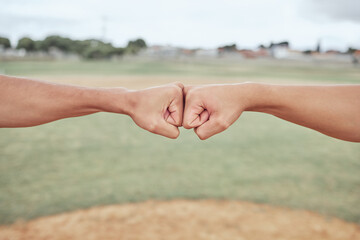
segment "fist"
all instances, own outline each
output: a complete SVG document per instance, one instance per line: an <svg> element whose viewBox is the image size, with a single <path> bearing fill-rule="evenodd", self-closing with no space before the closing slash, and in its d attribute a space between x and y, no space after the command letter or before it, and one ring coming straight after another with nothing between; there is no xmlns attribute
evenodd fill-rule
<svg viewBox="0 0 360 240"><path fill-rule="evenodd" d="M138 126L153 133L174 139L179 136L179 132L178 127L182 126L183 112L183 90L184 86L180 83L176 83L137 91L133 91L129 93L129 104L132 105L128 114Z"/></svg>
<svg viewBox="0 0 360 240"><path fill-rule="evenodd" d="M188 129L193 128L195 132L202 141L212 136L225 130L237 120L245 109L246 104L246 99L241 99L242 84L228 84L226 85L212 85L196 86L184 87L185 106L183 124L183 126Z"/></svg>

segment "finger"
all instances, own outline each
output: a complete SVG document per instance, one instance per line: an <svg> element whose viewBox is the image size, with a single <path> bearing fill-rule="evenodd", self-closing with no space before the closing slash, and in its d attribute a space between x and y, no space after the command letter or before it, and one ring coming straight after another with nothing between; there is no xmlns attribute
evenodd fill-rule
<svg viewBox="0 0 360 240"><path fill-rule="evenodd" d="M175 126L179 126L179 120L177 120L178 118L178 113L176 111L172 110L174 112L170 112L169 108L168 108L165 113L164 115L164 119L169 123Z"/></svg>
<svg viewBox="0 0 360 240"><path fill-rule="evenodd" d="M191 118L190 117L187 119L191 119L193 120L188 120L186 127L187 129L194 128L198 127L205 123L207 121L208 121L210 115L208 111L206 109L202 109L204 110L199 114L193 114Z"/></svg>
<svg viewBox="0 0 360 240"><path fill-rule="evenodd" d="M182 126L183 116L183 97L182 90L178 92L178 93L171 102L165 114L165 119L171 124L177 126Z"/></svg>
<svg viewBox="0 0 360 240"><path fill-rule="evenodd" d="M198 127L202 125L207 121L209 120L209 116L210 116L209 112L205 109L191 124L191 125L193 128Z"/></svg>
<svg viewBox="0 0 360 240"><path fill-rule="evenodd" d="M164 119L168 121L169 123L168 119L170 115L170 113L168 109L165 111L164 118Z"/></svg>
<svg viewBox="0 0 360 240"><path fill-rule="evenodd" d="M200 126L202 124L207 121L209 117L209 113L199 102L195 102L190 99L186 99L185 108L184 113L183 126L188 129Z"/></svg>
<svg viewBox="0 0 360 240"><path fill-rule="evenodd" d="M201 140L204 140L210 137L223 131L228 128L227 124L223 122L219 121L219 119L215 116L210 116L209 120L207 121L203 124L196 128L195 127L195 132Z"/></svg>
<svg viewBox="0 0 360 240"><path fill-rule="evenodd" d="M172 139L176 139L179 135L180 134L179 129L175 126L169 123L163 119L162 120L156 127L153 132L154 133L167 137Z"/></svg>
<svg viewBox="0 0 360 240"><path fill-rule="evenodd" d="M183 111L178 108L179 107L170 106L169 107L165 114L165 118L167 122L177 127L182 126L182 119Z"/></svg>

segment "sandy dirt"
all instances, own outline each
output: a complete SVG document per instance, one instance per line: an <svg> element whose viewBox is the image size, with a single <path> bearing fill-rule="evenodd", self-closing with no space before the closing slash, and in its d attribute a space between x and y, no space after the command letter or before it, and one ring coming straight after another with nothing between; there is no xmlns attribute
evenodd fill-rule
<svg viewBox="0 0 360 240"><path fill-rule="evenodd" d="M200 200L196 201L184 200L174 200L172 201L156 201L99 207L40 218L27 222L19 222L9 226L0 226L0 240L7 240L26 240L51 240L94 239L111 240L115 239L178 240L190 239L195 240L201 239L238 240L262 240L275 239L298 240L302 239L321 240L327 239L350 240L360 240L360 226L333 218L329 218L307 211L289 209L245 202L233 201Z"/></svg>

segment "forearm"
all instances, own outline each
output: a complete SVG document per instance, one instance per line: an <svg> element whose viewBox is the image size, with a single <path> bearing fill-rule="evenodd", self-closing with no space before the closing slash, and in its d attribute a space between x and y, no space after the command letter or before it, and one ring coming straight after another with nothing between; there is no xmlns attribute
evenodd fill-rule
<svg viewBox="0 0 360 240"><path fill-rule="evenodd" d="M250 103L246 110L260 112L268 113L283 119L318 131L333 137L349 141L360 142L360 85L344 85L322 86L287 86L259 84L248 84Z"/></svg>
<svg viewBox="0 0 360 240"><path fill-rule="evenodd" d="M33 126L65 118L81 116L103 111L125 113L126 109L125 96L122 98L126 90L119 89L115 91L110 89L80 87L67 85L55 84L19 78L4 76L0 76L0 127L24 127ZM114 106L115 98L118 103Z"/></svg>

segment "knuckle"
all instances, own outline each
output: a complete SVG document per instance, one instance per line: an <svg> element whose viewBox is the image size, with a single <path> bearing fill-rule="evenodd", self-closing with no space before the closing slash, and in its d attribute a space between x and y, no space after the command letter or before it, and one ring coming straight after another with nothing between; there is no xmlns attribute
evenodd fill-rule
<svg viewBox="0 0 360 240"><path fill-rule="evenodd" d="M197 134L200 140L205 140L208 138L206 136L200 133Z"/></svg>
<svg viewBox="0 0 360 240"><path fill-rule="evenodd" d="M173 96L178 96L182 95L182 89L176 86L172 86L170 89L170 94Z"/></svg>
<svg viewBox="0 0 360 240"><path fill-rule="evenodd" d="M155 132L155 126L153 124L149 124L148 128L147 126L148 131L153 132L151 133Z"/></svg>
<svg viewBox="0 0 360 240"><path fill-rule="evenodd" d="M158 131L159 127L159 123L156 121L151 122L148 126L148 130L153 133L156 133Z"/></svg>
<svg viewBox="0 0 360 240"><path fill-rule="evenodd" d="M191 128L190 124L186 121L185 120L182 124L185 129L191 129Z"/></svg>
<svg viewBox="0 0 360 240"><path fill-rule="evenodd" d="M190 99L194 98L194 91L190 89L190 91L189 89L186 93L186 99Z"/></svg>
<svg viewBox="0 0 360 240"><path fill-rule="evenodd" d="M183 127L186 129L191 129L191 127L187 124L183 124Z"/></svg>
<svg viewBox="0 0 360 240"><path fill-rule="evenodd" d="M198 130L200 129L195 128L194 130L196 134L200 140L204 140L207 139L207 136L200 131Z"/></svg>
<svg viewBox="0 0 360 240"><path fill-rule="evenodd" d="M178 131L174 132L170 137L170 138L175 139L177 139L180 134L180 132Z"/></svg>
<svg viewBox="0 0 360 240"><path fill-rule="evenodd" d="M230 125L228 121L224 119L217 119L216 123L220 130L226 130Z"/></svg>
<svg viewBox="0 0 360 240"><path fill-rule="evenodd" d="M177 81L172 84L176 85L179 89L180 87L181 92L183 90L184 86L184 84L179 81Z"/></svg>

